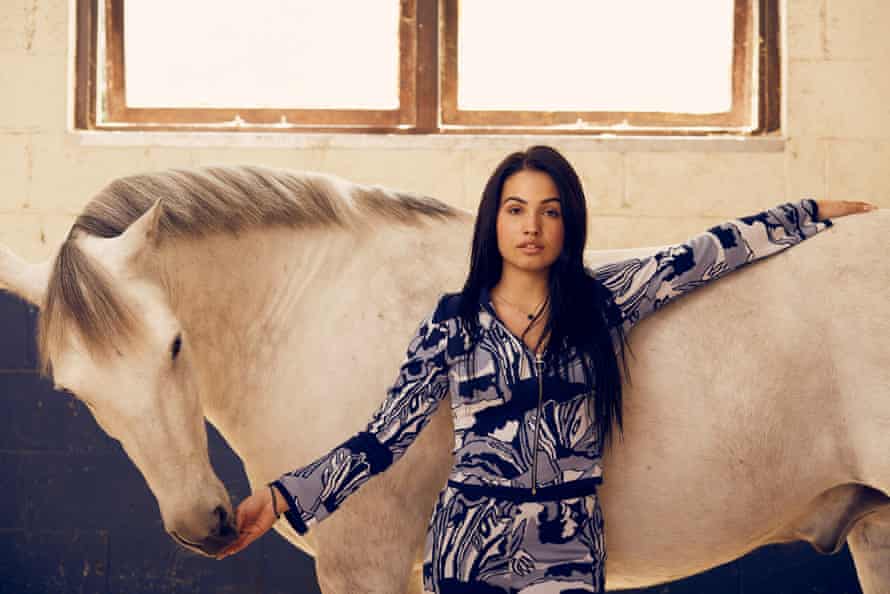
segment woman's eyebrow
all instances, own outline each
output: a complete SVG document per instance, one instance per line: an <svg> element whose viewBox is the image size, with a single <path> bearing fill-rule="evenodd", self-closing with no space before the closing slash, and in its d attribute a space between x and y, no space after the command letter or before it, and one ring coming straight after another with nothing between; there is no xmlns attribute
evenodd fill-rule
<svg viewBox="0 0 890 594"><path fill-rule="evenodd" d="M515 196L510 196L505 199L505 203L510 200L515 200L523 204L529 204L525 199ZM541 205L542 204L553 201L559 202L559 197L552 197L541 201Z"/></svg>

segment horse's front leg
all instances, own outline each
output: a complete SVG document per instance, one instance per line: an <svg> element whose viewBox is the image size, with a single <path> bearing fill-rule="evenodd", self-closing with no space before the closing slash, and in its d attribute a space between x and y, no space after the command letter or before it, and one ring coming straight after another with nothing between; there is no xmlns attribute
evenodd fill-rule
<svg viewBox="0 0 890 594"><path fill-rule="evenodd" d="M867 515L857 522L848 535L847 539L856 568L863 594L890 594L890 504Z"/></svg>
<svg viewBox="0 0 890 594"><path fill-rule="evenodd" d="M404 511L393 508L394 498L375 493L377 485L367 485L363 492L355 495L340 508L338 512L316 527L316 572L320 589L323 594L402 594L409 590L408 584L422 535L422 524L415 528L404 516Z"/></svg>
<svg viewBox="0 0 890 594"><path fill-rule="evenodd" d="M361 489L345 500L338 510L316 526L316 571L322 594L418 594L422 592L422 582L418 565L422 557L427 530L436 496L445 482L452 464L453 431L450 409L442 407L402 459L382 474L372 479Z"/></svg>

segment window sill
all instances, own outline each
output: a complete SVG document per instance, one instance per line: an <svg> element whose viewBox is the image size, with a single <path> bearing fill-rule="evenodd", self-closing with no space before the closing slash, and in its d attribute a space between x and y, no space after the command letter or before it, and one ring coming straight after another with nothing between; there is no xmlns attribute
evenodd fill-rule
<svg viewBox="0 0 890 594"><path fill-rule="evenodd" d="M80 130L71 132L81 146L115 146L201 148L207 147L242 148L325 149L468 150L510 150L535 144L552 144L564 150L585 151L644 152L783 152L788 138L778 135L762 137L730 136L671 137L667 136L603 136L589 137L562 135L467 135L343 134L321 133L304 134L292 133L206 132L85 131Z"/></svg>

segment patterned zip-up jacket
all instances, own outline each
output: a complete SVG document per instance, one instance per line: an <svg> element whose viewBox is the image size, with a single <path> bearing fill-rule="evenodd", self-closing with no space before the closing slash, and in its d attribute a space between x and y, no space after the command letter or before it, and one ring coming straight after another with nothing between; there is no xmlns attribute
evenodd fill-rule
<svg viewBox="0 0 890 594"><path fill-rule="evenodd" d="M475 347L475 374L469 378L466 369L469 342L457 315L458 294L444 294L433 313L423 320L411 342L397 378L367 427L313 463L280 477L274 484L292 505L285 516L299 534L337 509L341 502L371 477L385 470L403 455L446 395L450 395L454 424L454 466L448 480L463 484L526 489L567 488L601 482L602 445L586 402L593 388L584 383L580 357L569 350L568 377L561 378L551 369L544 369L527 347L498 320L486 290L480 299L479 318L482 333ZM806 199L716 226L684 243L662 250L647 258L626 260L589 271L612 293L624 332L667 302L748 263L782 251L832 225L830 221L817 222L816 203Z"/></svg>

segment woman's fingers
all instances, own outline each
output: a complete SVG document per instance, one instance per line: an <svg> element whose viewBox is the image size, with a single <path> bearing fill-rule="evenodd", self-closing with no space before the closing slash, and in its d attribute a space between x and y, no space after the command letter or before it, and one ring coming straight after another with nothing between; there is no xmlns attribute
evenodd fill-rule
<svg viewBox="0 0 890 594"><path fill-rule="evenodd" d="M865 212L877 209L878 207L875 205L867 202L861 201L842 201L847 207L849 214L853 214L857 212Z"/></svg>
<svg viewBox="0 0 890 594"><path fill-rule="evenodd" d="M261 533L251 525L248 525L243 531L239 531L239 534L236 540L216 555L216 559L221 559L239 552L245 548L260 536Z"/></svg>
<svg viewBox="0 0 890 594"><path fill-rule="evenodd" d="M876 205L862 201L848 201L826 200L818 200L817 202L819 219L822 220L840 217L853 214L866 212L877 209Z"/></svg>
<svg viewBox="0 0 890 594"><path fill-rule="evenodd" d="M236 511L236 526L240 533L243 527L255 522L262 513L265 508L271 506L271 500L265 491L252 494L245 499L238 507Z"/></svg>
<svg viewBox="0 0 890 594"><path fill-rule="evenodd" d="M216 559L220 560L239 551L243 548L242 544L242 537L239 535L238 539L216 554Z"/></svg>
<svg viewBox="0 0 890 594"><path fill-rule="evenodd" d="M242 550L269 530L274 524L276 519L272 506L271 496L269 490L263 490L248 497L236 508L236 525L238 533L236 540L216 555L216 559L221 559Z"/></svg>
<svg viewBox="0 0 890 594"><path fill-rule="evenodd" d="M238 533L240 534L244 526L245 522L246 512L243 508L244 508L244 504L242 501L242 505L239 506L236 511L236 528Z"/></svg>

